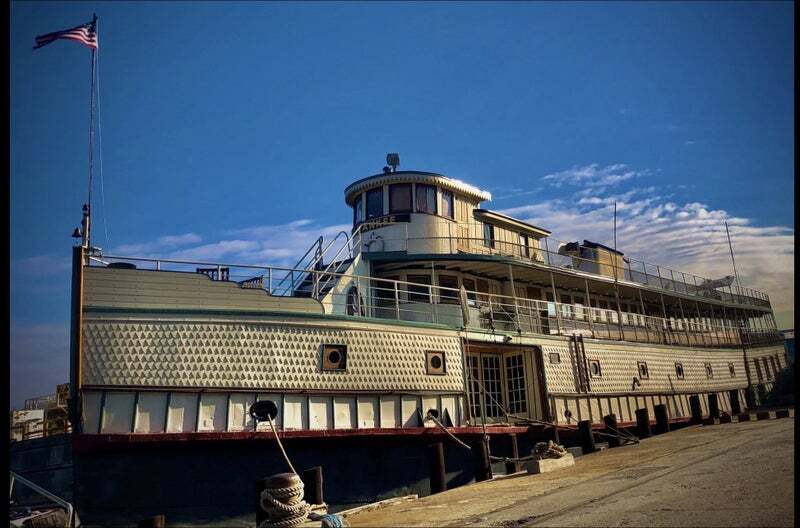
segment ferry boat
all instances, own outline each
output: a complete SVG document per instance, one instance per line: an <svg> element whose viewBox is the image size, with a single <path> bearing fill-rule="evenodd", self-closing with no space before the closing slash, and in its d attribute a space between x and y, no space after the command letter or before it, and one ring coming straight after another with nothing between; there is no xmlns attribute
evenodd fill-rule
<svg viewBox="0 0 800 528"><path fill-rule="evenodd" d="M633 425L641 408L654 420L656 406L664 404L673 425L690 420L693 397L704 415L741 412L762 398L787 360L767 294L734 283L732 276L714 280L640 260L592 240L555 241L549 230L486 208L491 194L452 177L432 172L397 170L396 156L390 168L347 185L343 196L353 218L352 228L327 241L320 236L293 268L219 262L201 262L106 254L90 247L86 237L73 250L70 402L75 469L74 500L84 524L161 513L169 519L243 519L254 514L254 481L285 469L268 424L254 421L248 410L256 401L271 400L277 409L275 424L295 467L323 466L326 501L335 508L408 493L431 493L428 445L444 443L447 488L488 477L475 462L481 450L466 451L448 439L445 430L473 447L488 443L492 457L527 454L535 442L574 429L580 421L599 429L612 413L621 429ZM84 213L83 231L89 231L89 217Z"/></svg>

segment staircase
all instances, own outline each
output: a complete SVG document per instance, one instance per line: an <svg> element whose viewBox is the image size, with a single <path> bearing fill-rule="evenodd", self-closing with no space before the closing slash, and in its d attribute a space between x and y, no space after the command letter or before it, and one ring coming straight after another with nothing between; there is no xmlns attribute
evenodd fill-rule
<svg viewBox="0 0 800 528"><path fill-rule="evenodd" d="M308 273L304 274L303 278L295 288L293 294L296 297L311 297L320 299L333 289L338 282L339 278L336 274L345 274L355 259L351 257L346 259L330 263L326 266L320 266L321 273Z"/></svg>

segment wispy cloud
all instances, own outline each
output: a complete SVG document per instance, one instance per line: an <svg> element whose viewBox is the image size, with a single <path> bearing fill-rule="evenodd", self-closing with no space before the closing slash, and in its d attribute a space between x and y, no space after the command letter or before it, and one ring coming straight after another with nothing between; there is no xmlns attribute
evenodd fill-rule
<svg viewBox="0 0 800 528"><path fill-rule="evenodd" d="M637 187L622 192L614 187L623 181L646 175L649 171L630 169L622 163L601 168L597 163L584 167L576 167L543 177L554 187L575 186L566 196L505 209L500 211L553 231L553 239L567 241L587 239L606 244L613 242L613 208L617 202L617 245L627 256L707 277L720 277L733 274L725 231L724 221L729 225L737 266L743 285L768 293L776 310L791 310L794 302L794 230L786 226L758 226L753 219L737 216L699 201L680 203L655 186ZM588 182L606 179L604 184L587 188ZM625 178L605 178L613 175Z"/></svg>
<svg viewBox="0 0 800 528"><path fill-rule="evenodd" d="M603 167L596 163L581 167L575 166L569 169L562 171L546 175L541 179L556 187L572 185L580 185L584 187L591 187L595 188L600 187L612 186L631 179L642 176L647 175L649 171L639 171L630 169L626 164L615 164Z"/></svg>
<svg viewBox="0 0 800 528"><path fill-rule="evenodd" d="M168 235L162 236L154 240L141 243L123 244L116 247L110 252L118 254L134 256L174 249L174 248L198 243L202 241L201 237L194 233L187 233L178 235Z"/></svg>

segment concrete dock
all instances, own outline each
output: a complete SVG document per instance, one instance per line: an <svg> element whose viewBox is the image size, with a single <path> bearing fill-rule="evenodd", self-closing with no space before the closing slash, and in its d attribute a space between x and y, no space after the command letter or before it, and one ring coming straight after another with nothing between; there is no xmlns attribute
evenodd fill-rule
<svg viewBox="0 0 800 528"><path fill-rule="evenodd" d="M643 440L640 444L624 446L577 458L575 466L550 473L535 475L524 474L462 487L427 497L349 516L346 520L353 526L497 526L506 527L531 526L794 526L794 417L706 426L695 426Z"/></svg>

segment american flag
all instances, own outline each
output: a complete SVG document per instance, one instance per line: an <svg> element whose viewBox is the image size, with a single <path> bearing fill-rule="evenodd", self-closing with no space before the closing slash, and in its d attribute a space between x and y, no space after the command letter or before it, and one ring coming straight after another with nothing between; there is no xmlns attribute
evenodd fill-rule
<svg viewBox="0 0 800 528"><path fill-rule="evenodd" d="M98 49L98 40L94 21L72 28L35 37L36 45L33 49L38 49L58 39L65 39L74 40L94 49Z"/></svg>

